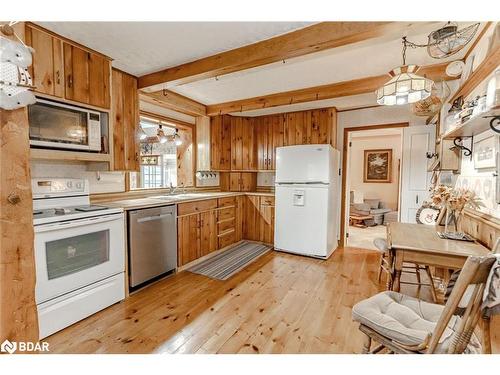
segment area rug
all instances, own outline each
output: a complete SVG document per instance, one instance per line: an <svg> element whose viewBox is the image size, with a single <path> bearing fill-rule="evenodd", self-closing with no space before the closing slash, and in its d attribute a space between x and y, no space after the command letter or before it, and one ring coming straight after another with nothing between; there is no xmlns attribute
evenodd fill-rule
<svg viewBox="0 0 500 375"><path fill-rule="evenodd" d="M219 254L196 265L187 269L190 272L203 275L218 280L226 280L253 262L261 256L271 250L273 246L271 246L255 242L245 241L235 245Z"/></svg>

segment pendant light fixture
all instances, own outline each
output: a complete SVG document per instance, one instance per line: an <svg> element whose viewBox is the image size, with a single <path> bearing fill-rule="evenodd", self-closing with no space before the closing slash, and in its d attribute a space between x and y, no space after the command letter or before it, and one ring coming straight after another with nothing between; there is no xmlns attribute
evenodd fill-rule
<svg viewBox="0 0 500 375"><path fill-rule="evenodd" d="M403 65L390 71L389 74L392 78L380 88L376 92L378 105L401 105L418 102L430 96L434 82L431 80L416 74L419 67L416 65L406 65L406 50L409 43L404 36L402 39L403 47L402 53Z"/></svg>

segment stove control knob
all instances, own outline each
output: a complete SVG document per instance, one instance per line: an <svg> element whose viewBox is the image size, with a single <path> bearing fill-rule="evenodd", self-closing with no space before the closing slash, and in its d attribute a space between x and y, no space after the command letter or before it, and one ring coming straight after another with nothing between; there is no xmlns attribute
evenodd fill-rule
<svg viewBox="0 0 500 375"><path fill-rule="evenodd" d="M81 189L82 187L82 183L81 182L77 182L76 185L76 187L77 189Z"/></svg>
<svg viewBox="0 0 500 375"><path fill-rule="evenodd" d="M67 186L68 188L72 188L72 181L68 181L67 184Z"/></svg>

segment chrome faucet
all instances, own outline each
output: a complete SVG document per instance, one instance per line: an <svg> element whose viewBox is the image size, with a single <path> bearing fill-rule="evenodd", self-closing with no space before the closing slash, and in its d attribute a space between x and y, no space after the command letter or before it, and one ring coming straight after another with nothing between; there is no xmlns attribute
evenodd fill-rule
<svg viewBox="0 0 500 375"><path fill-rule="evenodd" d="M171 182L170 183L169 194L171 194L171 195L175 193L177 189L177 185L175 188Z"/></svg>

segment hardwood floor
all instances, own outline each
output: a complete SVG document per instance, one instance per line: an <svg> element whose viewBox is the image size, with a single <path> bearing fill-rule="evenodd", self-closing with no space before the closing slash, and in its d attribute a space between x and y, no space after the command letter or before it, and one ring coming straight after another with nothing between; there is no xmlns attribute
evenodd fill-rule
<svg viewBox="0 0 500 375"><path fill-rule="evenodd" d="M378 257L375 251L347 248L337 250L329 260L325 261L275 252L268 253L227 281L213 280L200 275L184 272L174 275L136 293L126 300L94 315L46 339L50 343L51 353L299 353L360 353L362 345L362 335L351 318L351 308L355 303L384 289L384 281L379 285L376 280ZM500 325L497 318L492 323L493 352L500 352ZM403 286L403 292L415 295L415 287ZM430 294L425 290L421 297L430 300Z"/></svg>

